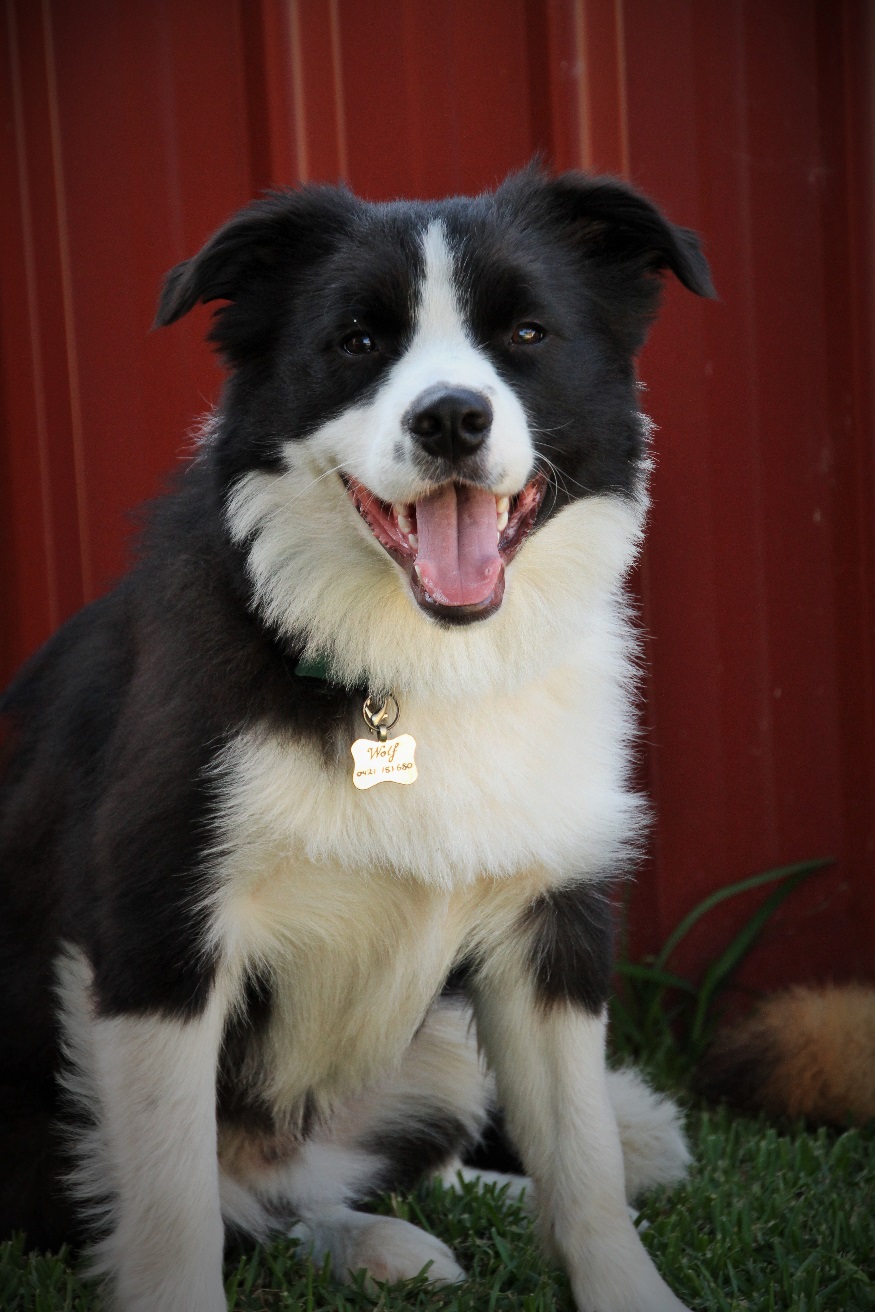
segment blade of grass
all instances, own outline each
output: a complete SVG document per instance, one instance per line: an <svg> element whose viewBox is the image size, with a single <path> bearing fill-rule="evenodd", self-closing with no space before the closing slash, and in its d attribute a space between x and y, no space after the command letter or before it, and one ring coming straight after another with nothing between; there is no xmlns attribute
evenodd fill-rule
<svg viewBox="0 0 875 1312"><path fill-rule="evenodd" d="M682 977L657 968L648 964L627 962L620 962L615 967L616 973L625 977L659 985L663 988L670 988L696 995L698 990L691 982Z"/></svg>
<svg viewBox="0 0 875 1312"><path fill-rule="evenodd" d="M820 858L773 869L720 888L698 903L681 921L668 937L654 960L654 968L663 969L676 947L697 922L714 907L727 899L776 881L800 875L806 875L832 864L833 858Z"/></svg>
<svg viewBox="0 0 875 1312"><path fill-rule="evenodd" d="M783 883L766 899L724 951L708 968L702 982L690 1031L690 1043L697 1048L701 1041L707 1015L713 998L747 954L776 910L797 886L817 870L830 863L825 860L814 862L802 863L785 876Z"/></svg>

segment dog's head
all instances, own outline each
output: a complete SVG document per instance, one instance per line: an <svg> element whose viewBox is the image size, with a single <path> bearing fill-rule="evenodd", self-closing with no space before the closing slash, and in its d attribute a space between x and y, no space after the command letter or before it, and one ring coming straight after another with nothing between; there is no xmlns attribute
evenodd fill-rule
<svg viewBox="0 0 875 1312"><path fill-rule="evenodd" d="M634 360L656 311L663 269L701 296L714 294L696 236L669 223L648 201L617 181L570 174L551 179L530 168L486 196L425 203L364 204L342 188L312 187L268 195L237 215L194 257L168 274L157 321L169 325L200 301L224 300L210 333L232 370L212 451L227 488L231 534L246 550L257 603L273 624L294 631L327 654L342 677L354 675L338 627L350 624L389 627L427 631L451 664L453 648L434 634L455 628L456 651L480 646L458 628L493 629L519 590L536 600L552 570L560 582L551 600L562 607L573 591L568 572L582 552L611 557L602 572L613 579L628 565L640 525L644 429L635 399ZM622 545L593 541L587 526L604 512L625 505ZM570 505L590 507L560 532L547 532ZM533 546L543 537L553 565ZM513 605L516 621L536 622Z"/></svg>

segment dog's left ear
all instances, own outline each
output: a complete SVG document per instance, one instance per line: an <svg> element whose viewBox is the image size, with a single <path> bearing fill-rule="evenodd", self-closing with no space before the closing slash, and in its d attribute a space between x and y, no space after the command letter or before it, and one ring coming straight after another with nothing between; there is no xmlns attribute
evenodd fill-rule
<svg viewBox="0 0 875 1312"><path fill-rule="evenodd" d="M708 264L695 231L673 225L648 199L625 184L609 177L592 177L577 173L567 173L542 182L552 213L576 231L580 241L605 258L636 260L643 270L654 272L667 268L690 290L701 296L716 298Z"/></svg>
<svg viewBox="0 0 875 1312"><path fill-rule="evenodd" d="M662 271L671 271L685 287L701 297L717 297L697 234L670 222L651 201L618 179L569 172L552 178L531 167L505 184L539 219L573 249L587 263L589 292L629 348L637 351L658 308Z"/></svg>

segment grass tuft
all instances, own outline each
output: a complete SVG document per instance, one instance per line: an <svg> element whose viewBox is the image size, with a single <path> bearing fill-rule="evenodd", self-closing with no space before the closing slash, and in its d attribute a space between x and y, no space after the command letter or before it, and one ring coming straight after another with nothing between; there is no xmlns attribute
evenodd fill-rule
<svg viewBox="0 0 875 1312"><path fill-rule="evenodd" d="M643 1240L663 1274L686 1303L703 1312L873 1312L875 1301L875 1128L809 1132L798 1126L784 1129L732 1117L722 1111L694 1113L690 1126L696 1161L687 1184L651 1195L641 1213ZM452 1247L471 1277L463 1286L431 1289L423 1276L398 1287L342 1286L298 1256L294 1242L287 1240L229 1258L226 1269L229 1305L241 1312L516 1312L573 1312L566 1278L540 1256L525 1207L491 1186L480 1193L467 1183L457 1194L436 1182L414 1196L386 1196L378 1210L427 1227ZM67 1253L51 1256L25 1253L20 1242L0 1245L0 1308L7 1312L95 1312L97 1300Z"/></svg>

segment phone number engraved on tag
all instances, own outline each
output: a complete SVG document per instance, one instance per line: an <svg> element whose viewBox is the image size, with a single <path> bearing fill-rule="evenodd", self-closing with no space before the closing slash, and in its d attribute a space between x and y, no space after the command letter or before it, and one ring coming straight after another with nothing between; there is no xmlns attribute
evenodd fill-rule
<svg viewBox="0 0 875 1312"><path fill-rule="evenodd" d="M354 759L353 782L358 789L368 789L380 783L389 782L409 784L416 780L418 773L414 758L416 743L414 738L406 733L382 743L366 739L357 739L350 748Z"/></svg>

